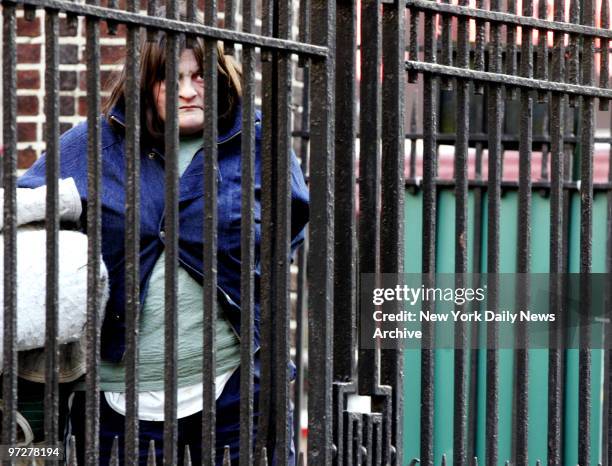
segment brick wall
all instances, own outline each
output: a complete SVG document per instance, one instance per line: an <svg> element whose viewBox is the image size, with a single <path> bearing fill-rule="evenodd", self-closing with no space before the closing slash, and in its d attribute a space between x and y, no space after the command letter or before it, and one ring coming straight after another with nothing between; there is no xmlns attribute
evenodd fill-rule
<svg viewBox="0 0 612 466"><path fill-rule="evenodd" d="M45 62L44 29L44 11L38 10L34 19L30 22L24 18L22 10L18 10L17 35L17 52L18 148L18 169L28 168L45 149L44 136L44 98L45 94L44 83ZM60 98L60 131L64 132L75 124L83 120L86 114L85 22L80 17L75 27L70 28L64 16L60 20L60 35L59 39L60 55ZM124 56L124 30L120 27L116 36L109 35L107 25L101 22L101 78L103 83L122 60Z"/></svg>

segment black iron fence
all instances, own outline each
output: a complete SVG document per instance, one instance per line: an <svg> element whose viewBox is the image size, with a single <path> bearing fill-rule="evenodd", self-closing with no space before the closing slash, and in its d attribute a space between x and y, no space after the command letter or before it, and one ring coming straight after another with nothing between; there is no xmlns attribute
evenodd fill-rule
<svg viewBox="0 0 612 466"><path fill-rule="evenodd" d="M155 0L148 1L149 14L141 14L139 1L129 0L126 11L103 7L96 0L80 3L61 0L2 0L3 20L4 314L3 445L16 443L17 372L16 331L17 246L16 201L16 9L23 8L27 18L38 8L45 9L47 202L47 358L45 390L45 441L59 441L58 332L58 187L59 163L58 14L86 18L89 193L87 207L87 231L89 240L86 402L86 464L98 464L100 334L97 317L101 243L100 22L123 23L127 28L126 236L127 394L125 459L135 463L138 449L136 332L139 289L139 154L138 36L140 28L167 34L168 76L176 76L179 35L198 36L205 40L205 95L216 95L216 41L224 41L227 53L240 44L243 70L241 276L241 356L240 465L265 464L276 451L276 464L286 464L291 440L287 419L294 386L296 442L311 464L407 464L411 458L403 458L403 379L405 371L401 348L370 350L359 344L358 277L361 273L401 273L404 269L404 193L407 186L423 191L422 272L435 273L438 154L442 143L454 146L452 183L455 189L455 273L467 273L467 198L470 184L486 187L488 200L487 261L490 295L495 301L500 251L499 237L502 155L508 140L503 128L505 101L519 99L517 145L520 155L516 185L520 199L518 272L529 272L531 194L534 187L545 187L551 195L550 273L564 272L564 220L567 189L578 188L581 194L580 272L591 272L596 102L604 110L612 94L608 78L610 39L608 2L604 0L597 28L594 0L569 0L569 18L564 0L554 1L554 21L534 13L546 9L546 2L523 1L521 12L511 0L503 12L501 0L477 0L475 9L465 0L456 4L423 0L299 1L299 42L291 39L292 2L264 1L241 0L242 31L230 20L218 28L216 1L204 1L206 25L178 21L177 0L168 0L167 19L154 16ZM308 252L299 255L296 355L299 376L292 387L287 363L290 352L290 314L277 310L290 308L289 165L291 150L291 55L297 55L304 70L304 97L299 151L309 179L310 209ZM178 169L170 157L166 166L166 359L165 464L176 464L176 332ZM253 436L253 344L255 243L254 140L256 69L260 69L263 122L261 250L261 387L256 440ZM454 368L453 464L468 464L469 444L466 329L457 324ZM203 303L205 321L203 378L215 378L213 322L216 314L216 210L205 216ZM421 350L420 401L420 432L420 463L433 465L434 349ZM548 465L561 465L561 350L549 350ZM496 349L487 350L486 465L499 465L498 436L499 357ZM517 394L514 464L527 464L528 400L528 351L517 349ZM588 415L593 395L589 381L591 362L589 350L580 350L579 465L592 464ZM214 205L217 193L217 102L212 98L205 109L205 201ZM202 455L204 464L215 464L215 387L204 388ZM454 128L440 132L440 88L454 92ZM546 143L546 176L536 185L531 178L532 152L536 143ZM488 154L488 177L468 179L469 149ZM534 99L545 103L550 122L545 135L533 137ZM469 103L485 92L486 127L473 127ZM165 153L177 153L178 116L169 112ZM411 120L422 122L406 134L403 109L420 95ZM569 158L579 159L579 183L568 183ZM299 434L305 396L308 419L307 447ZM349 402L356 394L367 397L369 409L355 410ZM578 131L568 135L567 108L577 115ZM489 324L487 336L492 349L498 337L496 324ZM239 2L225 1L226 18L232 18ZM405 179L405 141L411 141L410 157ZM433 340L433 327L423 325L424 342ZM355 74L358 36L361 67L358 81ZM262 34L254 33L257 16L262 18ZM169 88L168 101L177 102L176 91ZM358 8L361 14L361 30L356 29ZM612 194L609 181L599 186ZM609 456L609 437L602 439Z"/></svg>
<svg viewBox="0 0 612 466"><path fill-rule="evenodd" d="M610 117L608 111L610 38L608 2L580 1L522 1L522 11L518 11L516 2L476 1L476 10L468 0L435 2L408 0L411 33L406 69L411 83L418 83L422 96L422 133L416 134L417 109L413 109L413 125L407 136L412 142L408 184L423 190L423 273L436 271L437 192L440 186L454 186L455 210L455 273L468 272L467 231L473 227L476 235L486 230L486 269L480 269L483 260L479 246L474 249L475 270L495 274L500 272L500 212L502 189L518 189L517 273L530 273L532 246L532 192L543 188L550 197L550 274L567 272L567 205L570 189L580 190L580 273L586 276L592 271L592 240L594 176L599 175L598 189L610 190L608 165L593 173L597 124L607 131L596 140L609 144L608 133ZM529 411L529 351L515 351L513 422L513 458L499 458L499 351L495 349L499 337L497 323L487 324L485 459L486 464L497 465L507 460L520 465L532 464L536 458L528 458L530 416L540 415ZM470 350L464 349L468 331L463 324L456 324L454 361L453 464L466 464L474 453L472 415L468 416L467 403ZM548 371L548 465L566 464L562 441L565 426L563 414L564 351L556 349L563 334L558 330L551 335ZM591 350L581 349L579 359L578 464L609 464L609 432L606 428L601 439L604 454L594 459L589 415L594 394L591 384ZM424 464L433 464L434 375L432 351L422 351L420 460ZM487 198L487 227L467 223L468 193L473 191L479 207L484 188ZM440 146L453 145L453 175L444 180L437 179ZM502 180L502 167L510 148L519 152L515 176ZM494 308L499 289L498 277L489 276L488 285ZM533 153L537 151L540 177L532 182ZM580 334L583 349L589 346L589 329L581 327ZM424 323L424 338L433 339L433 326ZM483 177L483 152L488 153L487 177ZM530 295L521 295L522 305L529 305ZM469 160L470 148L475 148L475 160ZM604 379L608 387L609 369L606 365ZM608 426L608 411L603 412L604 425ZM450 108L449 89L454 94ZM416 178L420 168L423 180ZM422 155L422 167L416 164ZM417 150L422 140L422 154ZM534 121L535 107L539 118ZM542 126L542 118L550 121ZM475 170L469 178L468 169ZM553 285L561 290L560 282ZM547 15L550 6L553 16Z"/></svg>
<svg viewBox="0 0 612 466"><path fill-rule="evenodd" d="M137 374L139 287L140 164L139 37L141 27L151 34L161 32L166 35L167 77L178 78L179 36L202 37L206 45L204 77L206 98L204 202L217 203L217 99L217 56L216 41L224 41L228 54L236 44L241 46L244 96L242 103L242 218L241 355L240 464L265 464L274 453L276 464L286 464L291 441L290 432L289 312L274 311L290 309L289 280L291 117L291 55L298 54L312 81L309 150L316 155L309 163L311 198L310 236L309 285L318 292L309 294L310 348L318 348L308 354L310 423L308 442L314 464L331 462L331 324L333 211L329 209L333 194L332 162L335 5L320 1L302 2L300 41L291 40L292 2L262 2L260 15L255 1L241 1L242 31L233 30L237 2L225 1L225 28L217 27L217 2L203 1L205 25L179 21L178 1L166 2L167 18L155 16L156 1L148 2L148 14L142 14L140 2L128 1L124 12L113 2L105 8L96 1L83 3L58 1L3 2L3 119L5 212L4 389L3 445L16 444L17 386L16 321L16 237L16 151L17 145L16 11L22 7L28 19L38 7L45 10L45 133L48 189L46 215L47 248L45 422L45 442L54 443L63 437L58 426L59 400L58 373L58 247L59 217L58 206L59 148L59 18L64 12L73 23L78 16L86 19L88 166L87 234L89 239L86 404L86 464L98 464L100 332L96 310L100 304L96 291L100 280L101 227L101 143L100 22L107 22L111 31L119 22L127 26L126 65L126 236L116 240L125 242L126 286L126 426L125 459L130 463L138 462ZM177 371L178 170L175 157L167 157L165 168L165 242L166 246L165 391L164 464L177 464ZM255 217L255 67L261 68L263 127L262 170L261 271L261 390L256 445L253 434L254 319ZM215 380L214 322L217 311L217 210L212 208L204 223L204 319L203 380ZM215 406L214 383L203 392L202 464L215 464ZM165 134L165 154L177 154L178 144L177 88L168 85L168 110ZM262 17L261 35L254 32L257 17ZM196 2L187 2L193 19Z"/></svg>

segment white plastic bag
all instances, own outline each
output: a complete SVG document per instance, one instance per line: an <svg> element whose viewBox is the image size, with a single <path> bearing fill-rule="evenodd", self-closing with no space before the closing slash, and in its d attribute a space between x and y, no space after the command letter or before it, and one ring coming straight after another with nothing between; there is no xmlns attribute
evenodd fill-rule
<svg viewBox="0 0 612 466"><path fill-rule="evenodd" d="M46 300L46 231L39 228L25 227L17 229L17 351L43 348L45 344ZM58 283L59 305L58 337L60 345L78 341L84 336L87 319L87 253L88 237L80 232L61 230L59 234L59 279ZM108 271L101 260L100 279L97 291L100 305L98 310L99 322L102 322L104 309L108 300ZM4 293L0 285L0 365L2 360L3 338L3 316ZM4 254L3 238L0 234L0 256ZM0 259L0 274L4 276L4 261Z"/></svg>

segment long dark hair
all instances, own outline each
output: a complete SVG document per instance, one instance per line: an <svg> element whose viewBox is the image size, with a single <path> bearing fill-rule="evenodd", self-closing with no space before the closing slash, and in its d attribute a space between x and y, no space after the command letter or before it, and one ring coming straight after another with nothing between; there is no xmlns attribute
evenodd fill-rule
<svg viewBox="0 0 612 466"><path fill-rule="evenodd" d="M150 42L145 38L146 34L142 34L140 44L140 93L141 117L143 137L148 137L158 143L164 139L164 123L158 115L153 89L155 84L165 79L166 52L165 45L165 34L158 33L156 41ZM221 43L217 43L218 65L218 93L219 119L218 123L220 131L231 126L242 94L240 81L241 69L231 56L225 56L223 47ZM114 106L125 107L125 98L127 75L126 67L113 76L107 88L111 94L104 104L102 110L108 120ZM190 45L201 71L203 67L204 47L204 42L201 38L195 39L191 38ZM187 21L186 8L184 2L180 3L180 21ZM188 45L185 37L181 36L180 51L184 50ZM198 12L195 22L203 25L202 14ZM165 17L165 8L161 7L157 13L158 17Z"/></svg>

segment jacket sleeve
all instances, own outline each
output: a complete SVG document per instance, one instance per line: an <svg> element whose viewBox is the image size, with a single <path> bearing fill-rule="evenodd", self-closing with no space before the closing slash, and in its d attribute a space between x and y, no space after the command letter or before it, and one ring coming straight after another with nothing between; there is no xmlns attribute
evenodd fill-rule
<svg viewBox="0 0 612 466"><path fill-rule="evenodd" d="M17 186L20 188L37 188L46 184L45 172L46 168L46 155L44 154L17 180Z"/></svg>
<svg viewBox="0 0 612 466"><path fill-rule="evenodd" d="M81 221L82 225L86 214L87 174L87 131L86 124L84 123L76 126L62 135L60 139L60 163L59 178L61 179L73 177L81 200L82 208ZM46 154L42 154L40 158L18 179L17 184L18 188L37 188L46 184Z"/></svg>

